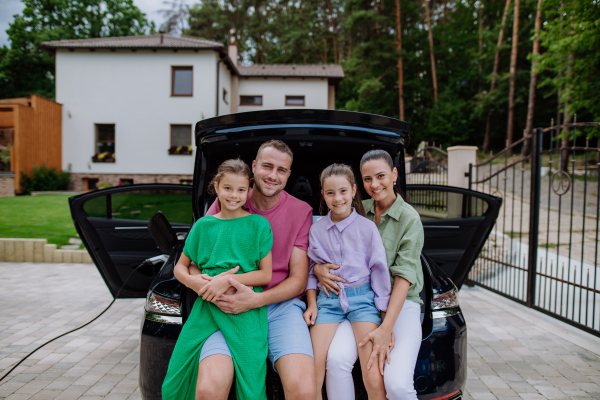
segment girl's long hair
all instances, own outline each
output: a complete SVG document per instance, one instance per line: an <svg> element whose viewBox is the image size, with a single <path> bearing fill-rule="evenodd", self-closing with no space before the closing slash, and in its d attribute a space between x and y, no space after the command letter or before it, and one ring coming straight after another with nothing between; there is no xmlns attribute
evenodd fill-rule
<svg viewBox="0 0 600 400"><path fill-rule="evenodd" d="M252 183L252 173L250 168L245 162L238 158L239 159L232 159L224 161L218 168L216 174L213 178L209 184L207 189L209 194L216 195L215 182L218 186L222 178L226 174L231 174L243 176L247 178L249 183L249 188ZM217 200L220 210L221 206L220 201L217 196Z"/></svg>
<svg viewBox="0 0 600 400"><path fill-rule="evenodd" d="M360 168L362 171L362 166L366 163L370 161L377 160L382 160L389 166L391 171L393 171L394 167L392 158L388 152L384 150L378 149L373 149L364 154L360 162ZM401 196L403 200L408 201L406 196L400 188L400 183L393 184L393 189L396 194Z"/></svg>
<svg viewBox="0 0 600 400"><path fill-rule="evenodd" d="M320 181L322 188L325 179L334 176L340 176L346 178L352 187L356 186L356 181L355 176L350 166L344 164L340 164L334 163L323 170L320 176ZM354 196L351 204L359 215L366 217L366 213L361 200L360 191L357 186L355 196ZM320 210L320 214L323 215L323 209L324 199L325 198L321 197Z"/></svg>

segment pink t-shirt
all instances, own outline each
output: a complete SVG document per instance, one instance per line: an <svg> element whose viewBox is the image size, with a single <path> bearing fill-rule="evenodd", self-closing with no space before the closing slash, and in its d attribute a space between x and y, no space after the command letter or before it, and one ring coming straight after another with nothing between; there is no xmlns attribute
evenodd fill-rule
<svg viewBox="0 0 600 400"><path fill-rule="evenodd" d="M279 284L289 276L289 262L293 247L297 247L302 250L307 251L309 231L312 224L312 208L309 204L296 198L284 191L280 192L280 200L276 206L268 210L264 211L256 209L251 201L251 192L250 190L245 207L250 213L261 215L269 221L273 234L272 260L273 264L272 280L268 285L263 287L266 290L271 288ZM216 199L205 215L214 215L220 211L217 200Z"/></svg>

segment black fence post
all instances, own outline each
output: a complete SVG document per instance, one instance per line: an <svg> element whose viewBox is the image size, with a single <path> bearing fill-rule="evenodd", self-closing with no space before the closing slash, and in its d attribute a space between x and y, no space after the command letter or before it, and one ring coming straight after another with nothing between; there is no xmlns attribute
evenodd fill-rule
<svg viewBox="0 0 600 400"><path fill-rule="evenodd" d="M529 307L534 307L536 287L536 276L539 227L540 202L541 178L541 160L542 140L543 128L537 128L532 131L532 136L531 173L530 200L529 243L527 288L526 305Z"/></svg>
<svg viewBox="0 0 600 400"><path fill-rule="evenodd" d="M468 176L468 189L471 190L472 190L472 180L473 164L471 163L469 163L469 168L468 173L466 173L464 174Z"/></svg>

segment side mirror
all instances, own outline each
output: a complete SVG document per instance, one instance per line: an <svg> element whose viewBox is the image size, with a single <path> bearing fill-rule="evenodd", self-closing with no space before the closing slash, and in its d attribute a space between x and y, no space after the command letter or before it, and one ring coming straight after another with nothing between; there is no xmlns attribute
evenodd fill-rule
<svg viewBox="0 0 600 400"><path fill-rule="evenodd" d="M161 251L166 254L171 255L175 252L175 247L178 241L176 234L168 221L162 212L157 211L148 223L148 229L153 239Z"/></svg>

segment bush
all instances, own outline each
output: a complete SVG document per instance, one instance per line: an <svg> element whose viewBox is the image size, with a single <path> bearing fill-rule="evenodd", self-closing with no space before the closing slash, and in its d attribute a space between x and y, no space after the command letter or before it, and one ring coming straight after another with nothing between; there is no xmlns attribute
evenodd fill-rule
<svg viewBox="0 0 600 400"><path fill-rule="evenodd" d="M33 191L53 191L68 190L70 181L70 173L65 171L59 171L54 167L48 167L44 164L41 166L33 166L33 176L30 176L21 170L22 175L20 182L24 192L29 195Z"/></svg>

